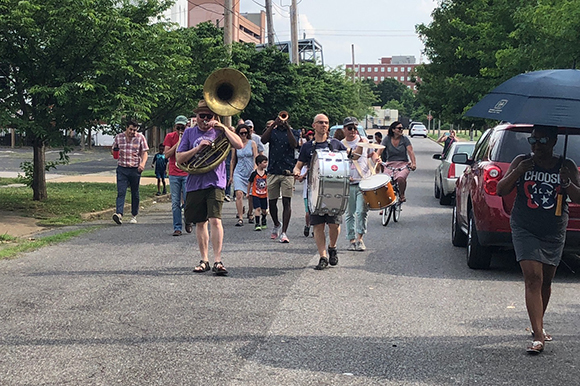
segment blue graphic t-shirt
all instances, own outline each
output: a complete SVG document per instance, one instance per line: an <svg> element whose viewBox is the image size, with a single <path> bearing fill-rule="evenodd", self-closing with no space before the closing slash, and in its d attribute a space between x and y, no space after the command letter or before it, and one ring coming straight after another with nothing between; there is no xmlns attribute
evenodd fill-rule
<svg viewBox="0 0 580 386"><path fill-rule="evenodd" d="M287 130L285 128L282 130L278 128L274 128L271 133L269 143L269 158L267 172L271 175L284 175L286 170L291 173L296 162L295 157L295 148L289 145ZM292 130L292 131L297 143L301 133L297 130Z"/></svg>

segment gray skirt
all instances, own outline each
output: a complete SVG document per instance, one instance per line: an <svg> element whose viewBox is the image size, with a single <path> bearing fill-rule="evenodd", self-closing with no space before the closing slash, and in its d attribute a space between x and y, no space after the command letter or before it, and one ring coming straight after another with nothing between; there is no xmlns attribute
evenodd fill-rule
<svg viewBox="0 0 580 386"><path fill-rule="evenodd" d="M553 234L547 237L540 237L523 228L514 226L512 222L512 239L516 255L516 260L519 262L523 260L531 260L538 261L544 264L555 266L559 265L564 247L565 239L565 229L558 235Z"/></svg>

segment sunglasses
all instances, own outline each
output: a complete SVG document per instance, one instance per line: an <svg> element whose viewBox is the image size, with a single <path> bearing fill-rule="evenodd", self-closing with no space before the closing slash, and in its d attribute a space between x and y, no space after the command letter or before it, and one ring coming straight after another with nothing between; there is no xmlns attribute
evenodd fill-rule
<svg viewBox="0 0 580 386"><path fill-rule="evenodd" d="M242 132L240 132L239 135L246 135L249 133L246 131Z"/></svg>
<svg viewBox="0 0 580 386"><path fill-rule="evenodd" d="M347 126L345 129L349 131L353 131L358 129L354 126Z"/></svg>
<svg viewBox="0 0 580 386"><path fill-rule="evenodd" d="M399 126L395 127L395 129L402 130L403 130L403 126Z"/></svg>
<svg viewBox="0 0 580 386"><path fill-rule="evenodd" d="M535 143L546 144L548 143L550 138L548 137L543 137L539 138L533 137L528 137L527 139L529 144L532 145L537 144Z"/></svg>
<svg viewBox="0 0 580 386"><path fill-rule="evenodd" d="M211 119L215 116L212 114L198 114L198 118L199 117L202 119Z"/></svg>

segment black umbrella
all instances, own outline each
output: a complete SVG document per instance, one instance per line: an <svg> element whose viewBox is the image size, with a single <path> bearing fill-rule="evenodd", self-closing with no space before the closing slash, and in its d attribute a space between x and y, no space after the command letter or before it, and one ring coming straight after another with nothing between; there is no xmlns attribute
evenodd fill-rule
<svg viewBox="0 0 580 386"><path fill-rule="evenodd" d="M483 98L464 115L505 121L512 123L522 123L554 126L566 128L563 156L566 157L568 138L568 129L580 129L580 70L570 69L556 69L531 72L518 75L502 83ZM561 197L557 206L561 207Z"/></svg>

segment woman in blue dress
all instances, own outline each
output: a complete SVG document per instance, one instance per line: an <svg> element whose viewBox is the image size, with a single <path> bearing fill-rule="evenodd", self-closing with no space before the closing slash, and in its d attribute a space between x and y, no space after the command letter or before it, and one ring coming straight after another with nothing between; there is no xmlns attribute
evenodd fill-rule
<svg viewBox="0 0 580 386"><path fill-rule="evenodd" d="M237 221L236 226L243 226L243 200L244 196L248 196L248 189L249 177L256 167L255 163L255 159L258 155L256 143L251 140L249 128L245 124L241 124L236 127L236 132L240 137L244 145L242 149L232 149L232 155L230 167L230 177L233 181L233 187L235 196L237 213Z"/></svg>

